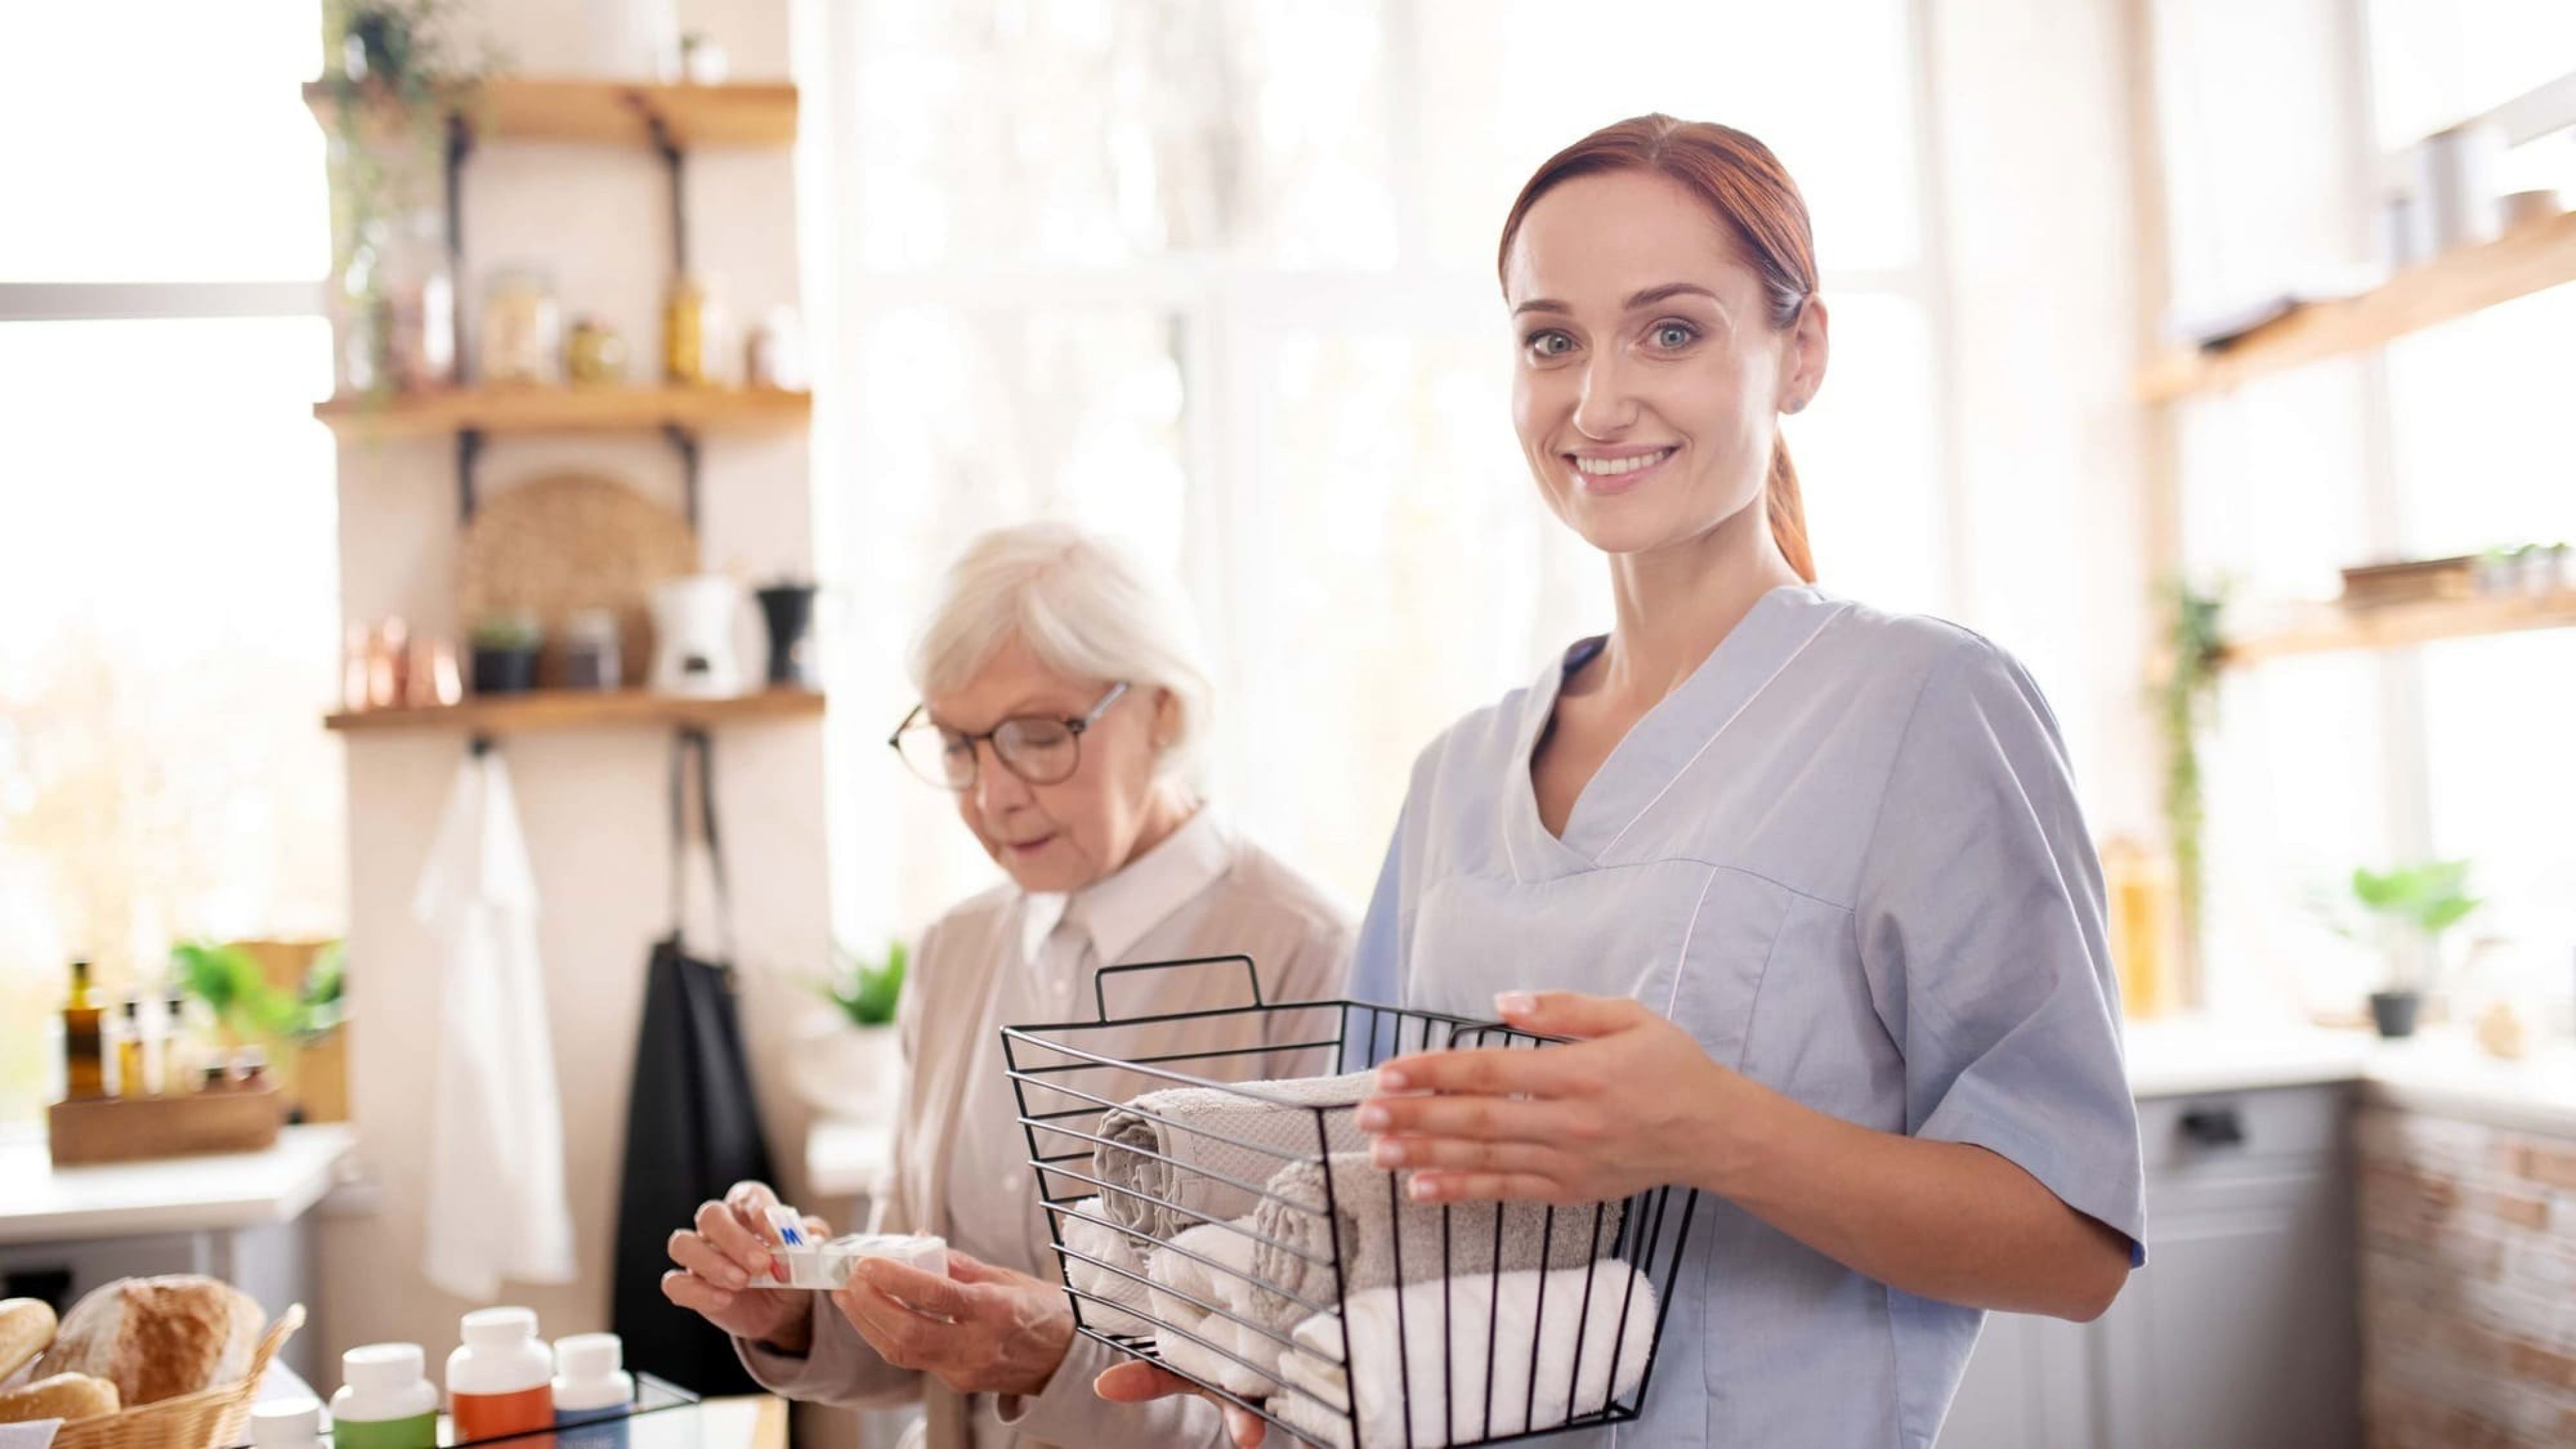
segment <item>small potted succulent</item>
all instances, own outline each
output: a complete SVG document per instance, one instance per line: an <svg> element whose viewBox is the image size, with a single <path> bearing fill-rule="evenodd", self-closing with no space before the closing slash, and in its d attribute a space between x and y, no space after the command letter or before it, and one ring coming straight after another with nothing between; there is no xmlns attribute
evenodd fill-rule
<svg viewBox="0 0 2576 1449"><path fill-rule="evenodd" d="M2467 892L2468 862L2435 860L2380 873L2356 867L2349 881L2349 904L2339 903L2326 914L2330 927L2349 940L2377 945L2388 959L2388 984L2369 998L2375 1025L2383 1038L2396 1039L2412 1035L2425 990L2438 971L2441 935L2468 917L2484 903Z"/></svg>
<svg viewBox="0 0 2576 1449"><path fill-rule="evenodd" d="M835 948L835 974L813 984L832 1009L799 1035L791 1062L791 1079L801 1097L816 1110L835 1117L883 1117L891 1114L899 1087L903 1062L894 1018L907 972L907 949L900 940L889 942L884 955L872 961L844 948Z"/></svg>
<svg viewBox="0 0 2576 1449"><path fill-rule="evenodd" d="M525 693L536 688L543 630L535 618L523 612L491 615L476 625L470 636L472 689L475 695Z"/></svg>

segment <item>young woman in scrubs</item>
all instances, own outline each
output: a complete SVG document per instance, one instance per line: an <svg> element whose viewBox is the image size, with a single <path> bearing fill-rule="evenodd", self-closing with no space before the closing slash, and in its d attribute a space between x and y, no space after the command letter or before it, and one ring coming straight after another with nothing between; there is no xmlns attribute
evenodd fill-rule
<svg viewBox="0 0 2576 1449"><path fill-rule="evenodd" d="M1505 223L1498 262L1518 353L1513 413L1524 455L1551 511L1607 557L1617 606L1611 633L1576 644L1526 688L1462 719L1422 753L1359 948L1351 992L1582 1040L1543 1052L1457 1051L1391 1060L1361 1118L1380 1165L1406 1170L1416 1199L1592 1202L1674 1182L1703 1192L1640 1421L1585 1437L1636 1446L1920 1446L1932 1443L1989 1308L2091 1320L2114 1300L2144 1240L2139 1143L2120 1052L2098 871L2054 719L2031 677L2000 647L1950 623L1882 612L1820 590L1778 417L1807 407L1826 377L1829 334L1802 197L1767 147L1730 128L1650 116L1611 125L1552 158L1526 186ZM1104 1375L1103 1393L1143 1396L1171 1382L1137 1364Z"/></svg>

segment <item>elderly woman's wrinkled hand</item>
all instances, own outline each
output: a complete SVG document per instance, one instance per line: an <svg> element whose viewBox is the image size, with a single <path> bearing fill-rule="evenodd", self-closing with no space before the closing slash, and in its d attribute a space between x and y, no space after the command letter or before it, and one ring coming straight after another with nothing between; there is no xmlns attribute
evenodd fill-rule
<svg viewBox="0 0 2576 1449"><path fill-rule="evenodd" d="M1062 1287L950 1250L947 1278L921 1272L888 1259L863 1259L845 1287L832 1294L833 1302L886 1363L931 1374L957 1392L1035 1395L1045 1390L1073 1340L1074 1324Z"/></svg>
<svg viewBox="0 0 2576 1449"><path fill-rule="evenodd" d="M665 1296L674 1304L695 1311L728 1334L790 1353L803 1353L809 1345L813 1292L757 1287L773 1273L770 1250L779 1240L767 1214L780 1203L765 1183L737 1183L723 1200L702 1203L691 1227L671 1234L668 1252L676 1267L661 1279ZM824 1220L806 1215L802 1223L817 1240L830 1236Z"/></svg>

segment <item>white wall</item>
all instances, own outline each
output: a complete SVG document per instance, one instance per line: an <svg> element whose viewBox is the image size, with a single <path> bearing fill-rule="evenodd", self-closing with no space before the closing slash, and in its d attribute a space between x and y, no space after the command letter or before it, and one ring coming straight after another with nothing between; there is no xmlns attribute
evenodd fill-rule
<svg viewBox="0 0 2576 1449"><path fill-rule="evenodd" d="M614 1214L633 1041L649 944L668 928L667 734L628 730L529 735L504 741L542 894L541 948L566 1128L568 1174L582 1279L568 1288L509 1287L508 1298L536 1307L548 1335L605 1328ZM431 1287L419 1273L439 960L410 915L410 902L463 746L456 735L352 735L348 747L353 1110L368 1167L382 1187L374 1212L325 1220L320 1249L325 1353L384 1338L451 1344L464 1304ZM552 267L568 313L596 310L627 336L639 376L657 355L659 301L669 268L664 179L656 158L602 148L491 144L470 162L465 193L468 306L493 265L528 260ZM795 979L823 970L830 940L821 727L809 721L723 730L717 737L719 792L755 1068L777 1061L776 1044L813 999ZM344 444L340 457L342 611L352 621L399 613L427 630L452 633L457 526L453 443ZM737 318L799 298L792 161L786 152L695 153L688 164L693 249L698 268L719 277ZM811 496L805 438L709 439L703 477L705 562L752 579L813 571ZM478 474L485 498L561 469L599 472L677 507L678 460L659 439L494 441ZM520 72L558 75L585 71L586 7L574 0L520 6L485 0L486 25ZM728 50L737 80L788 75L787 0L683 0L682 24L707 31ZM790 1169L802 1153L803 1120L770 1071L760 1083L774 1150ZM738 642L758 661L758 624L747 609Z"/></svg>

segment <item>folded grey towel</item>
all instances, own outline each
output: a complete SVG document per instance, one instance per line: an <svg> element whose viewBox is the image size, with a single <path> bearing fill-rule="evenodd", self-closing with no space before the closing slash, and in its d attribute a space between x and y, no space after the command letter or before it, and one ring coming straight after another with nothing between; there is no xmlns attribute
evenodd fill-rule
<svg viewBox="0 0 2576 1449"><path fill-rule="evenodd" d="M1253 1211L1261 1187L1287 1163L1365 1146L1349 1110L1326 1111L1320 1141L1314 1107L1349 1108L1376 1092L1374 1072L1363 1071L1340 1076L1243 1083L1238 1091L1212 1087L1173 1088L1147 1093L1102 1114L1094 1157L1095 1176L1133 1193L1102 1192L1106 1221L1164 1241L1207 1220L1233 1220Z"/></svg>
<svg viewBox="0 0 2576 1449"><path fill-rule="evenodd" d="M1299 1162L1280 1170L1250 1214L1255 1244L1250 1270L1258 1285L1252 1304L1264 1322L1291 1329L1311 1310L1294 1300L1334 1302L1333 1236L1327 1233L1326 1217L1337 1220L1345 1296L1397 1283L1399 1256L1403 1283L1504 1271L1578 1266L1612 1251L1624 1216L1624 1202L1555 1206L1530 1202L1417 1203L1402 1196L1403 1184L1358 1151L1330 1157L1332 1212L1326 1213L1325 1163Z"/></svg>

